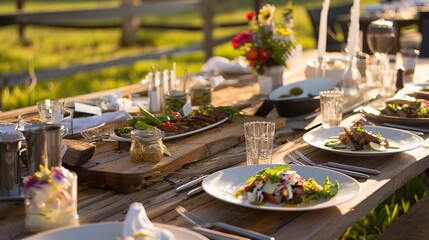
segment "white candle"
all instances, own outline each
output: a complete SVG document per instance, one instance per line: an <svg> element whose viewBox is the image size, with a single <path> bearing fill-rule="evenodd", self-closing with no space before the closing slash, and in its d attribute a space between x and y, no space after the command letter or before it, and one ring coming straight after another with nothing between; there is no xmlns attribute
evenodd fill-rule
<svg viewBox="0 0 429 240"><path fill-rule="evenodd" d="M353 7L352 5L351 12L351 22L349 30L348 38L347 43L348 41L348 45L347 47L349 54L351 57L355 56L357 51L359 39L359 18L360 0L354 0Z"/></svg>
<svg viewBox="0 0 429 240"><path fill-rule="evenodd" d="M319 34L318 39L318 43L317 47L318 47L319 58L321 58L324 56L326 49L327 29L327 22L330 0L324 0L324 2L322 8L320 17Z"/></svg>

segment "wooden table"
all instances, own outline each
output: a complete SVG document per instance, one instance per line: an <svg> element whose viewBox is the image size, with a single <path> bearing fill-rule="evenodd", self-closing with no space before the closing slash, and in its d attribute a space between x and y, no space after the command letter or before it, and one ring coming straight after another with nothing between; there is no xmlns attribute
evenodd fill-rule
<svg viewBox="0 0 429 240"><path fill-rule="evenodd" d="M81 224L112 221L123 221L130 204L137 201L143 203L151 220L158 223L164 223L189 228L193 226L174 211L175 207L179 205L191 210L205 220L226 222L238 226L267 234L279 239L332 239L338 237L348 228L378 205L406 182L419 174L429 167L429 153L427 140L423 146L413 150L385 157L374 157L358 158L339 155L317 149L306 144L301 137L304 131L289 131L286 143L278 146L275 150L274 157L274 163L282 163L284 154L294 149L298 149L319 163L333 161L378 169L382 173L367 180L359 180L362 190L360 194L353 199L337 206L320 210L297 212L269 211L255 210L234 205L221 201L205 193L190 197L186 197L187 191L176 193L175 188L189 181L205 174L209 174L228 167L245 164L245 148L242 143L183 166L162 179L138 191L130 193L120 193L104 188L94 188L83 182L79 184L78 203L78 210ZM30 235L24 230L23 223L25 212L23 202L0 202L0 239L17 239ZM219 105L229 104L235 101L250 101L252 106L243 110L248 114L253 114L260 103L261 96L255 95L258 89L255 79L246 79L239 85L226 87L214 92L214 104ZM285 76L285 81L295 81L303 78L304 63L307 58L316 56L316 52L307 52L289 66L290 71ZM0 114L0 120L12 118L13 114L24 111L30 111L31 107L24 110L18 110ZM417 75L429 66L429 61L419 59ZM103 149L112 142L97 142L97 149ZM343 120L343 124L348 124L359 116L353 115ZM274 110L267 118L272 119L280 119ZM293 119L286 119L286 129ZM114 154L123 154L124 150L118 149ZM96 151L96 156L101 153Z"/></svg>

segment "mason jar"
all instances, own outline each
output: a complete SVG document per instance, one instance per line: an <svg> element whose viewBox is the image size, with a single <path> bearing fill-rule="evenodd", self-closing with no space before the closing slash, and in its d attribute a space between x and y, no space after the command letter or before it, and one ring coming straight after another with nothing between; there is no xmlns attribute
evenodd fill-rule
<svg viewBox="0 0 429 240"><path fill-rule="evenodd" d="M163 149L163 141L162 143L163 134L160 130L156 129L149 129L145 130L135 130L131 131L131 138L130 157L132 161L137 162L158 162L162 160L164 152Z"/></svg>
<svg viewBox="0 0 429 240"><path fill-rule="evenodd" d="M206 106L211 104L212 96L212 89L210 85L195 85L191 88L190 93L192 106Z"/></svg>
<svg viewBox="0 0 429 240"><path fill-rule="evenodd" d="M175 90L168 93L164 95L165 105L165 112L176 112L180 111L187 101L187 93L184 91L179 91Z"/></svg>
<svg viewBox="0 0 429 240"><path fill-rule="evenodd" d="M79 217L77 213L77 174L62 167L54 167L50 169L41 167L41 170L33 175L27 176L24 180L25 204L26 215L25 220L25 227L28 232L39 232L60 227L79 225Z"/></svg>

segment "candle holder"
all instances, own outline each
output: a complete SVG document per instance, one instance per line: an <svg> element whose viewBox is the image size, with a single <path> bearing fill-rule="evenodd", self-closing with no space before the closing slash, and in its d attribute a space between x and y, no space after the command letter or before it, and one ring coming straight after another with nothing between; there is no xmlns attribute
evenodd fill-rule
<svg viewBox="0 0 429 240"><path fill-rule="evenodd" d="M315 74L316 77L325 77L326 73L327 63L329 60L329 58L321 56L323 57L317 57L317 64Z"/></svg>

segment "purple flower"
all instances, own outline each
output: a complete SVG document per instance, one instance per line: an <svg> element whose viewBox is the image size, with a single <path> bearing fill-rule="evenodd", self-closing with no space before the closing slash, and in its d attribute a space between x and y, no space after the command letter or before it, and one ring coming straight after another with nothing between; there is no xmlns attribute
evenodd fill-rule
<svg viewBox="0 0 429 240"><path fill-rule="evenodd" d="M39 184L39 179L35 178L37 177L31 176L27 176L29 177L25 177L23 181L24 189L28 189L33 187Z"/></svg>
<svg viewBox="0 0 429 240"><path fill-rule="evenodd" d="M53 182L58 182L62 180L65 176L62 171L61 167L55 167L51 169L52 173Z"/></svg>

